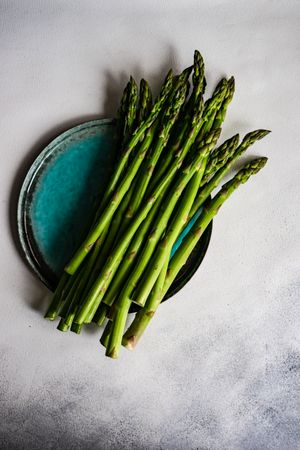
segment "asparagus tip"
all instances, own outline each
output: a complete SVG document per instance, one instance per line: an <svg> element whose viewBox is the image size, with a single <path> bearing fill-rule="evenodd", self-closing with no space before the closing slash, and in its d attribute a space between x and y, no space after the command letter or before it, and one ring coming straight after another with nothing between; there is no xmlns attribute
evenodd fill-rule
<svg viewBox="0 0 300 450"><path fill-rule="evenodd" d="M248 163L244 165L240 171L238 172L234 178L238 179L243 183L244 183L248 180L251 175L254 175L258 173L266 164L269 158L265 157L259 157L261 158L256 158L252 160Z"/></svg>
<svg viewBox="0 0 300 450"><path fill-rule="evenodd" d="M235 80L234 76L231 76L228 80L228 84L230 87L234 87L235 85Z"/></svg>

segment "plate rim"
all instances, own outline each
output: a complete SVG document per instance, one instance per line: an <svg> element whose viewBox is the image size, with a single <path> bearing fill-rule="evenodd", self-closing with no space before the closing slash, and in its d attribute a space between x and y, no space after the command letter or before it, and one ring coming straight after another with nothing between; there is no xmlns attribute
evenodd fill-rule
<svg viewBox="0 0 300 450"><path fill-rule="evenodd" d="M86 128L92 128L92 127L106 124L107 125L114 123L115 119L111 118L105 118L103 119L95 119L83 122L73 127L69 128L50 141L48 145L42 150L32 162L24 178L19 192L17 206L17 228L19 241L21 245L22 253L31 269L38 277L48 289L52 290L51 284L47 278L43 274L41 270L41 266L39 262L36 258L29 239L27 239L28 233L26 232L27 228L26 221L26 204L28 203L28 199L30 186L33 181L35 175L38 171L46 158L55 150L55 147L66 139L71 135Z"/></svg>

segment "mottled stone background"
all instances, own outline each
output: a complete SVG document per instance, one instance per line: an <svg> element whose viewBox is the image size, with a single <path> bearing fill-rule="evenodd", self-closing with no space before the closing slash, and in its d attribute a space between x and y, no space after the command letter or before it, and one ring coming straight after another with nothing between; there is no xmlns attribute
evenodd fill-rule
<svg viewBox="0 0 300 450"><path fill-rule="evenodd" d="M25 449L133 449L292 450L300 448L299 395L300 198L299 97L300 64L300 1L244 0L177 1L27 0L1 0L0 5L0 146L1 150L0 201L1 226L0 427L0 448L4 450ZM194 48L199 48L206 59L209 92L221 76L235 74L237 82L236 95L223 130L223 139L238 131L242 134L261 126L273 130L273 134L250 151L251 155L267 155L271 159L265 170L236 193L216 218L209 250L201 268L189 284L174 298L162 307L135 353L123 351L118 362L105 358L98 342L99 333L94 328L80 336L59 333L53 324L41 318L48 301L46 289L29 272L20 258L11 231L15 219L14 208L20 182L33 158L49 140L68 127L97 116L113 116L125 81L129 75L148 78L156 89L165 71L171 64L177 71L191 63Z"/></svg>

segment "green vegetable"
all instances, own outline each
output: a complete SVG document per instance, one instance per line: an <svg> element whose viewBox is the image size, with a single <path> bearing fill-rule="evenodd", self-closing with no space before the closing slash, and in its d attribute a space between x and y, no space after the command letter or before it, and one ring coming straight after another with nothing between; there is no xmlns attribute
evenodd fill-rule
<svg viewBox="0 0 300 450"><path fill-rule="evenodd" d="M80 333L84 325L94 321L100 328L107 321L100 342L106 349L106 356L117 358L122 345L132 350L140 339L165 295L205 230L224 202L238 187L265 165L267 158L258 158L245 165L212 199L210 197L237 161L250 146L270 132L260 129L247 134L240 143L238 133L215 148L230 103L234 95L235 81L233 77L221 79L210 98L204 103L203 99L206 83L203 58L196 49L193 64L176 76L169 70L154 104L150 87L146 80L141 79L139 93L135 80L131 77L124 90L117 115L116 140L120 152L111 178L99 204L91 227L85 238L65 268L45 317L52 320L60 315L59 330ZM141 306L128 330L124 333L130 307L133 302ZM191 218L195 223L176 250L174 244ZM191 73L192 89L189 94Z"/></svg>
<svg viewBox="0 0 300 450"><path fill-rule="evenodd" d="M167 271L165 266L158 279L144 307L137 313L135 318L125 334L122 341L123 345L129 349L133 349L136 345L155 313L161 301L182 267L186 262L188 258L198 241L213 218L217 213L222 205L237 188L248 180L250 176L255 174L264 167L268 158L258 158L245 165L231 180L224 185L215 197L211 200L195 223L192 229L185 238L181 246L171 260Z"/></svg>

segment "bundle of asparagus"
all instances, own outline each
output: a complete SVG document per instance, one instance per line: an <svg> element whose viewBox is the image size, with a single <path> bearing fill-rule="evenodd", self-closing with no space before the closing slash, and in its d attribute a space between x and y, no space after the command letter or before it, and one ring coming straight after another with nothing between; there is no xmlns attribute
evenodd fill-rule
<svg viewBox="0 0 300 450"><path fill-rule="evenodd" d="M149 323L169 288L203 233L221 206L240 184L244 183L265 165L267 158L257 158L248 163L211 198L212 193L242 154L254 143L268 134L267 130L256 130L247 134L240 143L238 133L217 147L222 125L234 93L234 78L223 79L219 82L210 99L204 102L203 97L206 85L203 57L196 49L193 64L178 75L168 72L157 98L153 103L149 83L142 78L139 91L134 79L130 78L122 96L117 121L118 145L121 150L114 171L96 212L94 221L85 239L65 268L45 317L52 320L60 316L58 330L79 333L84 325L93 321L100 326L107 320L100 342L106 347L106 356L117 358L122 344L129 349L133 349ZM129 328L125 330L127 317L132 302L141 306ZM173 246L191 219L194 225L185 236L178 248ZM192 76L192 92L189 94L191 72Z"/></svg>

